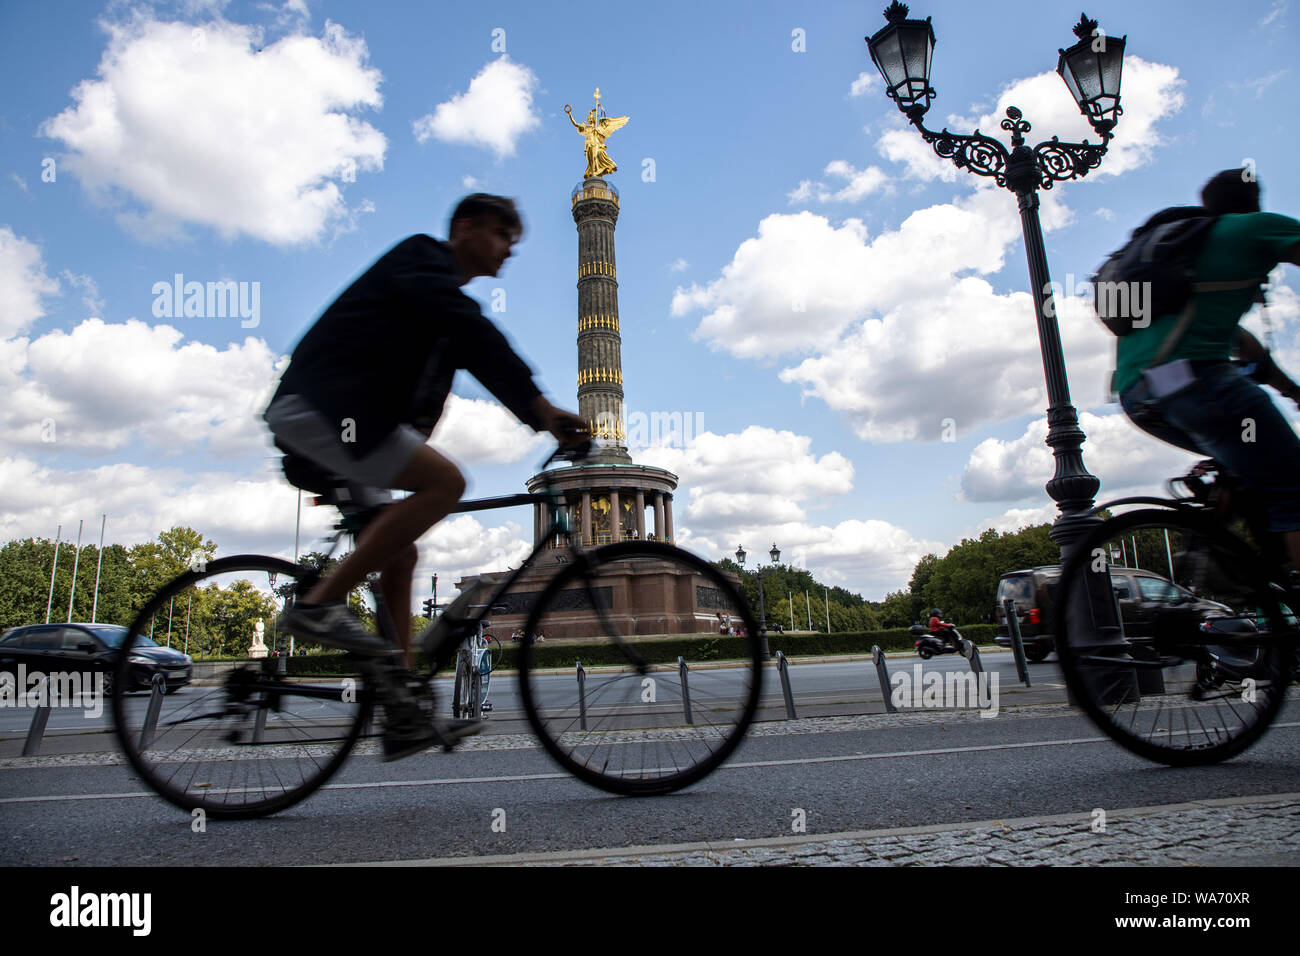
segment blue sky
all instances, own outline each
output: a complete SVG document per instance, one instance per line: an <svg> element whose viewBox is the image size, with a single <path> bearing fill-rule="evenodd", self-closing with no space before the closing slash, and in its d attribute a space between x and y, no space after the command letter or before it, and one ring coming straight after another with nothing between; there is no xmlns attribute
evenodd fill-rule
<svg viewBox="0 0 1300 956"><path fill-rule="evenodd" d="M711 558L780 545L784 559L875 600L905 584L916 559L990 527L1006 530L1052 518L1042 372L1014 197L937 159L886 98L861 38L882 26L881 3L666 2L607 5L512 3L192 2L6 3L0 6L0 352L0 537L69 535L84 518L89 542L106 512L109 539L133 544L179 522L201 528L224 552L292 552L295 505L258 416L295 341L330 300L394 242L419 231L442 237L456 198L476 189L517 197L529 231L500 278L476 280L467 290L489 307L557 403L576 408L576 238L568 196L583 175L583 149L562 108L586 112L599 85L608 114L632 117L607 143L623 205L617 233L625 391L629 414L684 413L690 436L632 452L681 476L675 511L679 542ZM1054 280L1083 279L1152 210L1191 201L1210 173L1253 160L1269 210L1297 214L1297 15L1289 0L1250 0L1233 6L1164 2L1089 5L1105 32L1128 35L1121 124L1101 169L1042 195L1048 252ZM937 36L929 126L994 133L1006 104L1018 105L1033 125L1029 140L1092 136L1053 68L1078 16L1077 4L912 4L914 16L932 16ZM1156 487L1187 458L1133 431L1103 393L1114 344L1078 298L1059 304L1067 365L1103 497ZM547 451L464 374L435 444L463 465L474 496L517 491ZM421 571L447 575L515 563L526 550L526 512L454 518L422 540ZM257 285L256 317L158 315L155 284L184 280ZM1282 364L1300 372L1295 269L1277 273L1270 319ZM304 516L305 544L329 522L313 510Z"/></svg>

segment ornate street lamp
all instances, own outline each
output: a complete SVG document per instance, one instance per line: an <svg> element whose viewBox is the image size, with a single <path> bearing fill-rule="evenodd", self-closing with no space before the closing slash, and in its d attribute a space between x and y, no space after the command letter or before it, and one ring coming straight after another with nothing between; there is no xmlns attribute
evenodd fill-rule
<svg viewBox="0 0 1300 956"><path fill-rule="evenodd" d="M759 635L761 640L761 648L764 659L768 660L771 656L767 641L765 602L762 581L763 567L760 563L757 569L760 603ZM741 544L735 553L738 562L743 570L746 554ZM780 552L774 543L769 554L774 565L779 559Z"/></svg>
<svg viewBox="0 0 1300 956"><path fill-rule="evenodd" d="M888 25L866 40L872 57L884 77L889 95L938 155L978 175L989 177L1016 194L1020 211L1049 402L1047 444L1052 448L1057 468L1045 488L1060 510L1050 535L1067 561L1074 543L1102 520L1091 513L1100 482L1085 469L1080 446L1086 438L1078 423L1078 412L1071 403L1040 221L1038 189L1051 189L1056 182L1079 178L1100 165L1121 111L1119 91L1125 38L1106 37L1084 13L1073 29L1079 41L1059 54L1058 71L1101 142L1066 143L1054 137L1029 148L1023 138L1032 127L1017 107L1009 106L1000 127L1012 134L1010 153L1000 141L977 131L969 135L926 129L922 120L936 94L929 84L934 36L929 20L907 20L908 7L896 0L883 12ZM1105 573L1087 574L1087 601L1096 633L1118 632L1113 596ZM1070 621L1089 611L1080 601L1067 610Z"/></svg>
<svg viewBox="0 0 1300 956"><path fill-rule="evenodd" d="M1018 108L1009 106L1000 127L1012 134L1012 149L977 130L969 135L929 130L922 121L935 95L929 75L935 39L930 20L907 20L908 7L896 0L884 12L888 25L866 40L872 58L885 80L888 94L938 155L975 174L990 177L1016 194L1020 209L1049 401L1047 444L1053 448L1057 470L1045 488L1061 510L1051 534L1065 555L1070 544L1101 519L1078 515L1092 507L1100 481L1085 470L1080 447L1085 438L1070 398L1038 211L1038 189L1051 189L1055 182L1079 178L1100 165L1121 111L1119 89L1125 38L1107 37L1098 30L1097 22L1082 15L1074 30L1079 41L1068 50L1061 50L1058 70L1082 112L1102 142L1065 143L1054 137L1031 148L1025 145L1024 134L1032 128Z"/></svg>

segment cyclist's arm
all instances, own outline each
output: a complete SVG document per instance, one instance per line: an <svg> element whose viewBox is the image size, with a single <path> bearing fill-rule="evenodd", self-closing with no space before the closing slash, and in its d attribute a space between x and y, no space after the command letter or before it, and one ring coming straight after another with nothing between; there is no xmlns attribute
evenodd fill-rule
<svg viewBox="0 0 1300 956"><path fill-rule="evenodd" d="M1255 336L1246 329L1238 327L1238 351L1243 360L1256 363L1257 367L1256 379L1275 388L1284 396L1300 404L1300 387L1283 372L1273 360L1271 354Z"/></svg>

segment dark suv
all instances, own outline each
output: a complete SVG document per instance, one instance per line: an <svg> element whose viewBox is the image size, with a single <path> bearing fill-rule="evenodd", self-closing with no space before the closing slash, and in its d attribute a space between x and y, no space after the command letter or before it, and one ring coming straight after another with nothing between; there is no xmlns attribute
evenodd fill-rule
<svg viewBox="0 0 1300 956"><path fill-rule="evenodd" d="M1003 603L1008 597L1014 600L1026 657L1032 661L1042 661L1054 648L1053 629L1055 617L1055 602L1061 571L1059 564L1011 572L1003 575L999 581L995 613L997 628L996 643L1005 647L1012 646ZM1232 612L1224 605L1199 598L1156 573L1140 569L1113 566L1109 568L1112 587L1116 595L1126 638L1152 637L1157 615L1161 609L1176 605L1193 613L1199 612L1206 616Z"/></svg>
<svg viewBox="0 0 1300 956"><path fill-rule="evenodd" d="M73 623L34 625L9 629L0 636L0 671L17 674L18 665L24 665L27 672L104 672L104 692L110 694L119 650L128 629L117 625ZM131 651L130 690L151 688L153 675L161 675L166 693L172 693L190 682L192 675L192 660L188 655L157 645L142 634Z"/></svg>

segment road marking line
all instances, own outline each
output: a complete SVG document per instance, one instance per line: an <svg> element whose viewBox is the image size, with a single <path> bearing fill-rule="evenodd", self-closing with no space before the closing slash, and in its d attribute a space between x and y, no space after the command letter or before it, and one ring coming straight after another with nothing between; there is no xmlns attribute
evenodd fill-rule
<svg viewBox="0 0 1300 956"><path fill-rule="evenodd" d="M737 761L725 763L714 772L778 766L793 766L906 757L916 757L1100 743L1111 743L1108 737L1093 737L919 750L760 761ZM521 782L547 780L578 780L567 773L549 773L395 781L377 781L342 784L325 784L321 790L349 789L353 790ZM102 794L64 795L0 798L0 805L71 800L118 799L153 795L151 791ZM1270 729L1300 727L1300 721L1273 724ZM668 768L656 768L652 772Z"/></svg>

